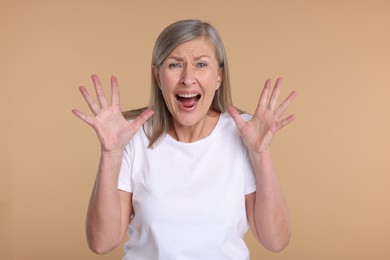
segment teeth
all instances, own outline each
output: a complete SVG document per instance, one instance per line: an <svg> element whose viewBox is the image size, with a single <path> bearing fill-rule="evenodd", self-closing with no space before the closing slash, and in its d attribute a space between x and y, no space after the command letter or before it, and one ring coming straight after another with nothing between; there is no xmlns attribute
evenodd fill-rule
<svg viewBox="0 0 390 260"><path fill-rule="evenodd" d="M178 96L182 98L190 98L195 97L199 94L179 94Z"/></svg>

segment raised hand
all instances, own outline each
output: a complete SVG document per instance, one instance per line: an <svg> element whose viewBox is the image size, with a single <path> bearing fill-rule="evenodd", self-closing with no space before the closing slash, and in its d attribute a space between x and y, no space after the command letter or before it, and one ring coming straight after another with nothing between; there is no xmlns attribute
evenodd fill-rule
<svg viewBox="0 0 390 260"><path fill-rule="evenodd" d="M293 114L283 119L281 119L284 112L297 95L295 91L291 92L289 96L277 107L277 101L280 94L282 79L278 78L270 96L271 81L267 80L261 93L257 108L253 116L249 121L245 121L239 114L236 108L232 107L228 109L236 124L240 133L242 140L250 152L260 153L269 151L273 138L277 131L290 123L295 119L295 115Z"/></svg>
<svg viewBox="0 0 390 260"><path fill-rule="evenodd" d="M147 110L133 120L129 121L124 118L121 112L120 105L120 97L118 83L117 79L113 76L111 78L111 92L112 96L111 101L111 105L107 104L107 101L98 77L96 75L92 75L92 79L99 104L96 103L83 85L79 88L81 93L88 105L94 116L89 116L76 109L71 110L75 115L88 124L93 127L96 132L100 142L102 151L106 152L119 151L123 151L128 143L138 130L154 112L151 110Z"/></svg>

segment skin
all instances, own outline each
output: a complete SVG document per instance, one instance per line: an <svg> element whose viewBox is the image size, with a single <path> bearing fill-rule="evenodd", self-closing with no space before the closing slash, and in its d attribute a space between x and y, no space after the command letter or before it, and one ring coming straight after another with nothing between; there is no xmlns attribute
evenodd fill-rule
<svg viewBox="0 0 390 260"><path fill-rule="evenodd" d="M154 69L155 76L163 95L166 104L173 117L173 127L168 133L179 141L186 142L192 142L208 136L216 124L218 119L217 114L209 110L216 91L220 86L221 83L222 71L219 67L215 54L214 46L204 38L200 38L182 44L173 50L160 67ZM183 107L176 97L179 94L199 94L201 97L196 106L190 109Z"/></svg>
<svg viewBox="0 0 390 260"><path fill-rule="evenodd" d="M115 77L111 77L111 105L107 101L97 75L92 75L92 80L94 85L98 103L96 103L83 85L79 89L93 115L89 116L76 109L72 110L75 115L94 129L101 144L101 155L97 174L88 209L86 223L86 232L88 244L92 251L99 254L106 254L119 245L125 236L132 212L132 193L118 190L117 185L122 156L126 146L137 131L154 112L148 109L134 120L128 121L123 117L120 109L118 81ZM272 162L270 149L272 141L276 133L295 119L294 115L281 119L284 112L296 96L296 92L292 92L278 107L277 102L280 92L282 79L278 79L272 91L270 79L266 82L260 97L258 106L250 121L244 121L234 107L230 107L229 111L236 124L242 139L248 150L257 181L257 192L245 196L247 216L250 227L256 239L268 249L275 252L281 251L289 242L291 231L290 217L287 205L282 193ZM160 68L155 68L154 72L167 105L174 118L174 123L168 134L180 141L191 142L204 138L212 132L218 120L218 113L210 111L211 102L215 92L221 85L221 71L216 60L213 46L204 39L200 38L178 46L166 60ZM188 109L182 107L177 100L175 94L183 92L188 93L196 93L202 96L194 108Z"/></svg>
<svg viewBox="0 0 390 260"><path fill-rule="evenodd" d="M71 110L74 114L93 128L98 136L101 146L101 155L97 174L89 204L86 221L86 232L88 244L91 250L98 254L104 254L109 252L120 244L126 234L127 229L132 211L132 194L130 193L118 190L117 186L122 156L126 146L137 131L154 112L148 109L133 121L127 121L122 115L120 107L120 98L117 78L111 77L111 95L112 93L111 105L108 104L99 80L96 75L92 75L92 79L97 97L98 105L92 98L84 86L80 86L80 91L94 116L88 116L76 109Z"/></svg>
<svg viewBox="0 0 390 260"><path fill-rule="evenodd" d="M247 215L250 227L256 239L271 251L278 252L284 249L289 242L291 234L291 222L288 208L278 181L272 161L270 149L272 141L276 133L295 119L295 115L291 115L284 119L280 119L287 108L298 94L294 91L277 107L277 101L280 94L282 79L278 78L273 89L271 95L271 81L267 80L261 94L257 108L250 121L244 121L234 107L229 107L229 112L236 123L242 139L248 150L251 162L256 175L257 192L246 195L246 205Z"/></svg>

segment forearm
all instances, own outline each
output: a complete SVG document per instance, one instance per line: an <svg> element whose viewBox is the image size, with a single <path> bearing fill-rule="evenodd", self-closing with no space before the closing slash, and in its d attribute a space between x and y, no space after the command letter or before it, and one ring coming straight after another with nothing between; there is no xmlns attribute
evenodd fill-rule
<svg viewBox="0 0 390 260"><path fill-rule="evenodd" d="M102 151L97 175L89 204L86 222L86 230L89 247L96 253L105 253L111 250L120 242L121 236L121 206L118 188L117 187L119 171L122 157L122 152L107 153Z"/></svg>
<svg viewBox="0 0 390 260"><path fill-rule="evenodd" d="M250 153L251 160L256 176L256 186L257 184L253 218L254 216L255 227L259 241L272 251L281 251L289 242L291 231L291 222L288 207L282 192L272 161L271 155L269 151L259 154L254 152Z"/></svg>

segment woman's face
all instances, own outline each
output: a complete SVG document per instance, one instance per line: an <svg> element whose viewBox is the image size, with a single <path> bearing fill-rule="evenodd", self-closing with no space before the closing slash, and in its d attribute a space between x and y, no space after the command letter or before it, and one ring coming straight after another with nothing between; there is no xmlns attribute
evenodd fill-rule
<svg viewBox="0 0 390 260"><path fill-rule="evenodd" d="M198 38L182 44L175 48L158 69L155 69L155 76L158 82L164 98L166 105L173 117L174 123L184 126L195 126L197 123L201 123L206 117L209 110L216 91L221 86L222 71L219 67L215 52L214 46L205 38Z"/></svg>

